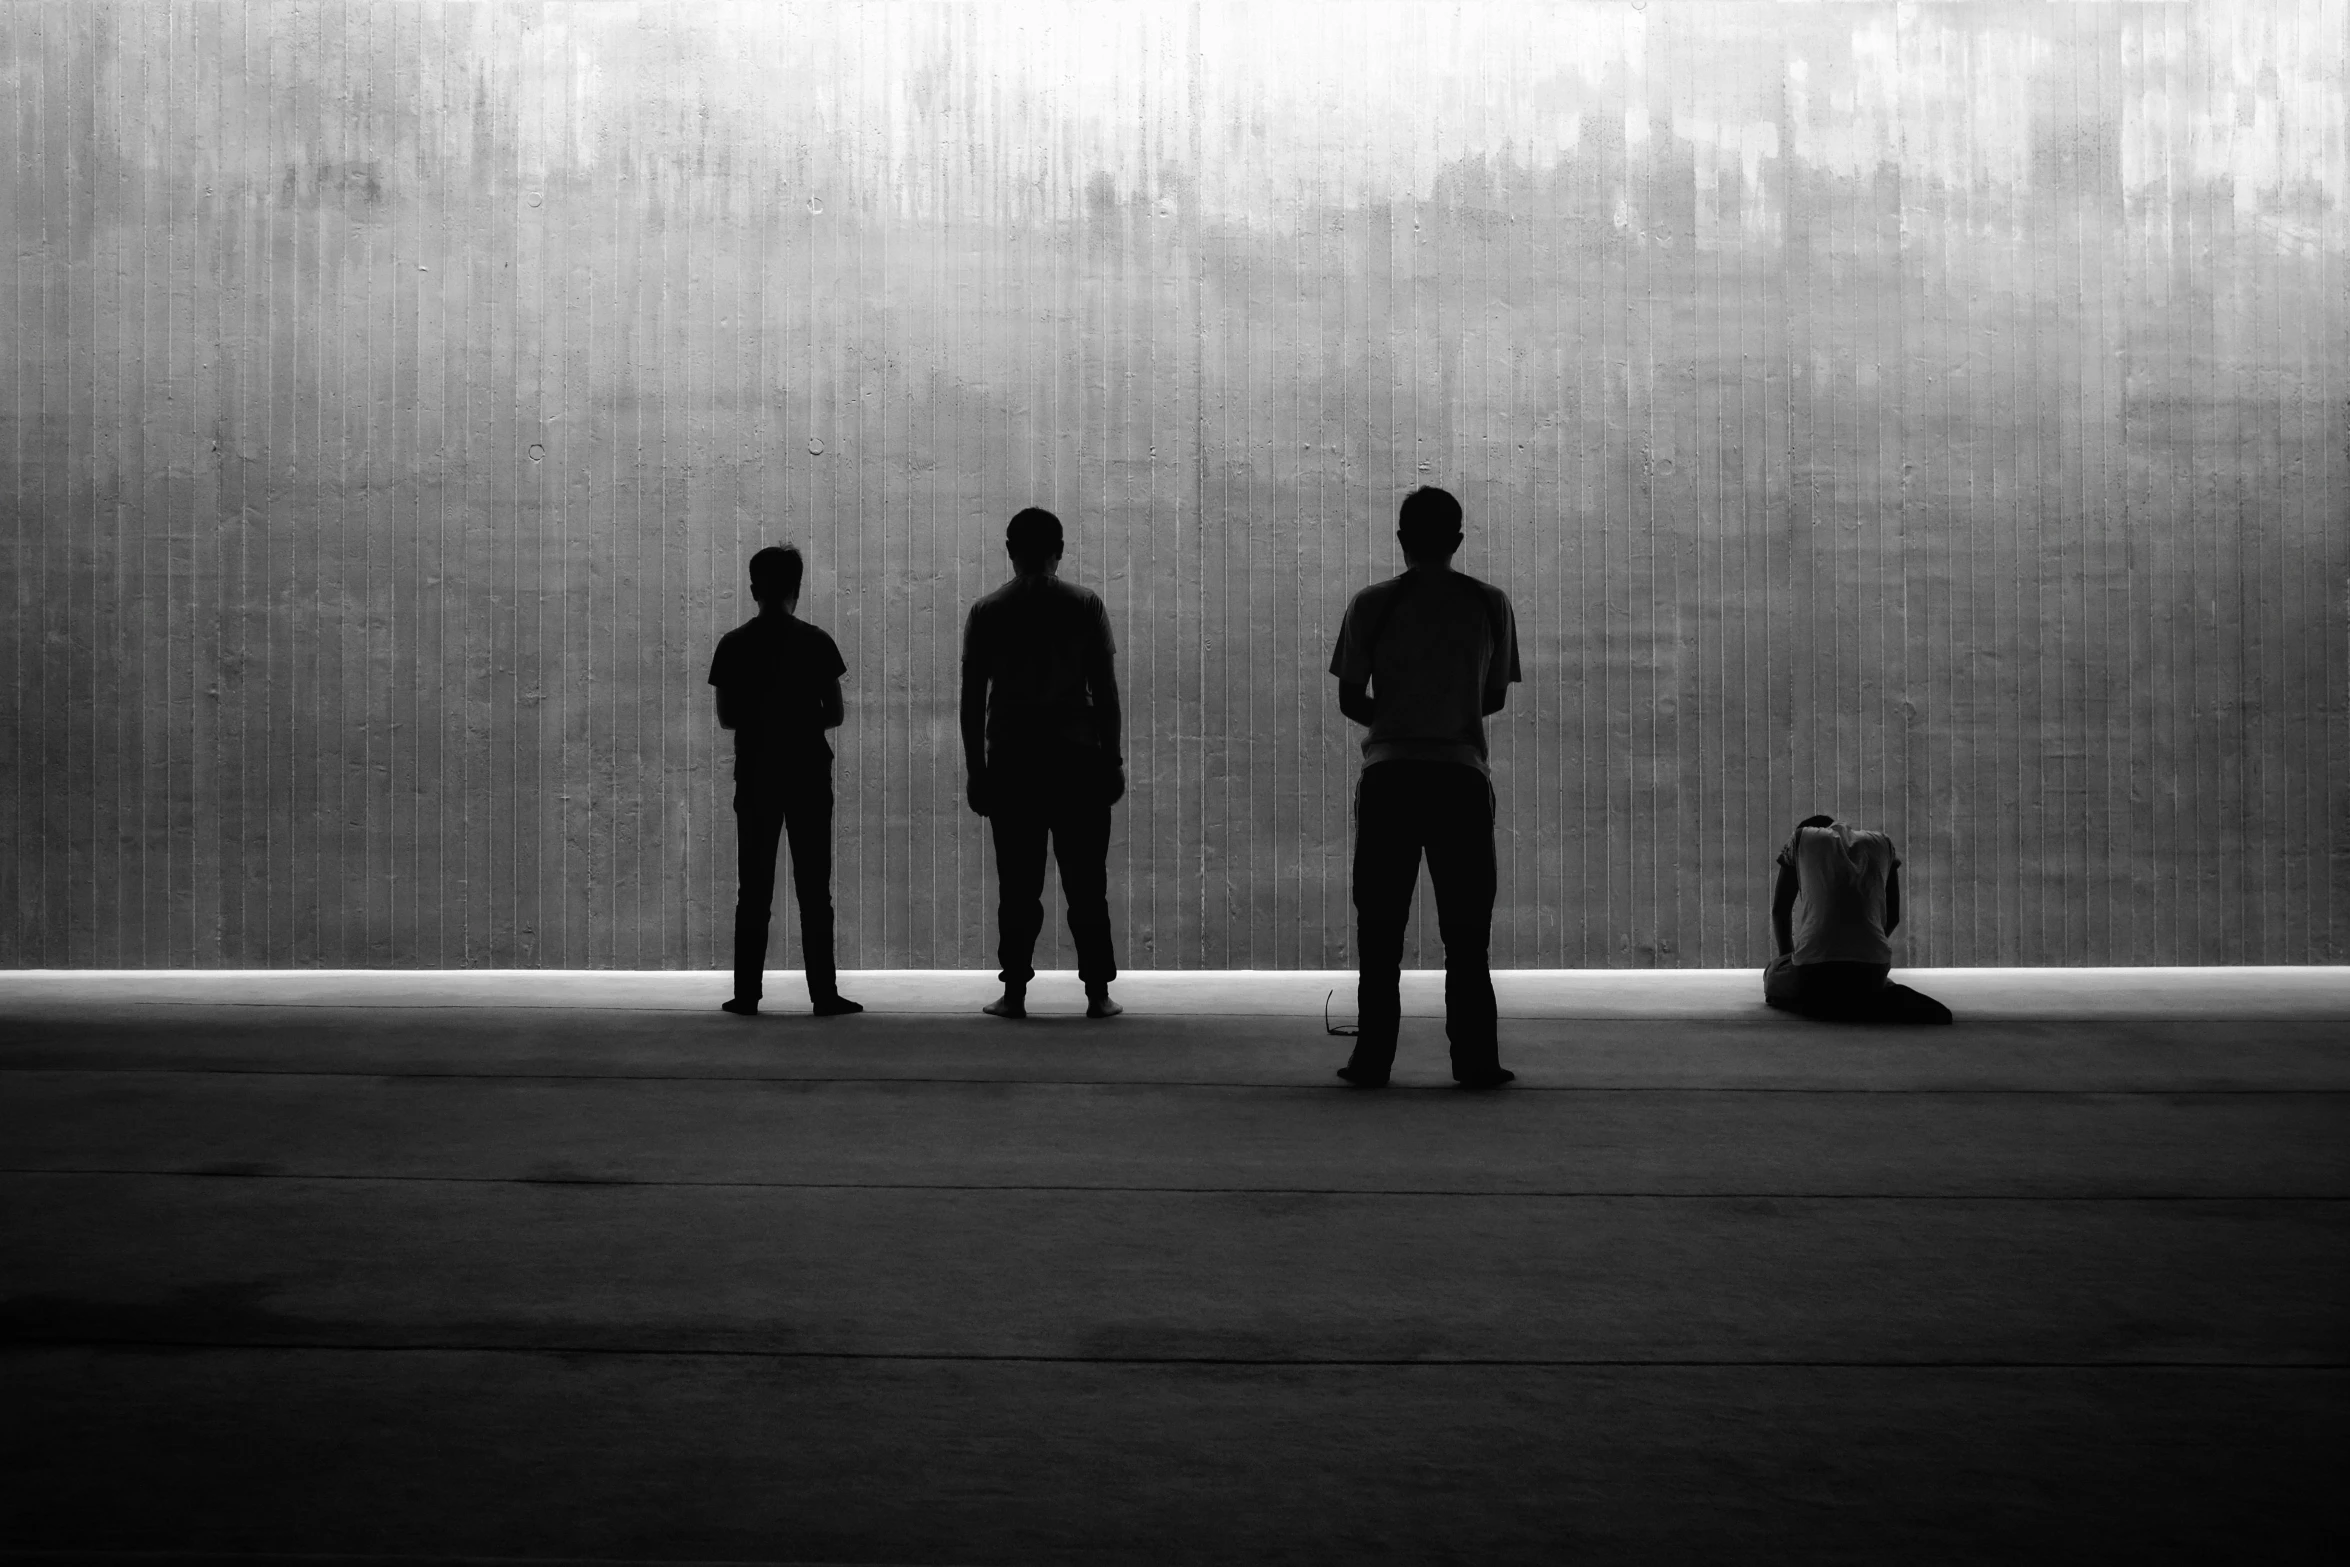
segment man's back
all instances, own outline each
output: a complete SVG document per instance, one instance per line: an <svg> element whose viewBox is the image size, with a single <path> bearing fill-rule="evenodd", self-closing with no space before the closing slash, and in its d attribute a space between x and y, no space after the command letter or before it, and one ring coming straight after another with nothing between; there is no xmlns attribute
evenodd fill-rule
<svg viewBox="0 0 2350 1567"><path fill-rule="evenodd" d="M1793 960L1798 966L1823 962L1890 963L1887 898L1890 876L1900 862L1888 835L1838 824L1800 827L1779 858L1795 870L1799 895L1793 912Z"/></svg>
<svg viewBox="0 0 2350 1567"><path fill-rule="evenodd" d="M722 635L715 653L708 683L720 689L733 723L738 761L755 765L829 761L833 755L824 734L828 720L826 698L846 668L835 642L826 632L789 614L761 614Z"/></svg>
<svg viewBox="0 0 2350 1567"><path fill-rule="evenodd" d="M985 682L987 697L985 740L990 752L1027 751L1064 746L1100 748L1117 721L1111 633L1102 601L1091 591L1048 574L1022 575L974 603L967 621L963 653L963 680Z"/></svg>
<svg viewBox="0 0 2350 1567"><path fill-rule="evenodd" d="M1508 685L1521 678L1513 609L1501 589L1461 572L1423 566L1359 591L1346 612L1330 671L1343 682L1371 685L1377 708L1363 745L1366 763L1402 760L1447 761L1487 770L1484 713L1498 708Z"/></svg>

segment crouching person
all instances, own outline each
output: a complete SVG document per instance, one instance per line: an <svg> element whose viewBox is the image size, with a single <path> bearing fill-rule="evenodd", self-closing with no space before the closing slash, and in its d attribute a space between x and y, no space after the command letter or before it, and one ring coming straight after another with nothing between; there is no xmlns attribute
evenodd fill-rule
<svg viewBox="0 0 2350 1567"><path fill-rule="evenodd" d="M1885 1023L1951 1023L1949 1008L1907 986L1889 982L1890 936L1901 920L1900 860L1888 835L1850 827L1822 814L1804 819L1778 856L1771 920L1778 954L1765 973L1765 1000L1771 1006L1819 1018Z"/></svg>

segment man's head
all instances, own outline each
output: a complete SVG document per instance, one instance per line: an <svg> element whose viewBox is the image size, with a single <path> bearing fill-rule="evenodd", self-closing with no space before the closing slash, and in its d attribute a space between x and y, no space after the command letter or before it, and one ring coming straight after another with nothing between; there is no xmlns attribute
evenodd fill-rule
<svg viewBox="0 0 2350 1567"><path fill-rule="evenodd" d="M753 596L762 606L773 604L789 607L797 601L804 571L804 561L800 552L793 546L770 547L756 551L749 563L749 577Z"/></svg>
<svg viewBox="0 0 2350 1567"><path fill-rule="evenodd" d="M1457 499L1444 489L1429 486L1414 489L1406 495L1399 510L1398 539L1408 561L1413 563L1440 564L1450 559L1463 541L1463 511Z"/></svg>
<svg viewBox="0 0 2350 1567"><path fill-rule="evenodd" d="M1017 569L1024 574L1033 575L1049 571L1060 561L1064 547L1062 523L1055 514L1041 508L1031 507L1018 512L1009 522L1006 533L1006 548Z"/></svg>

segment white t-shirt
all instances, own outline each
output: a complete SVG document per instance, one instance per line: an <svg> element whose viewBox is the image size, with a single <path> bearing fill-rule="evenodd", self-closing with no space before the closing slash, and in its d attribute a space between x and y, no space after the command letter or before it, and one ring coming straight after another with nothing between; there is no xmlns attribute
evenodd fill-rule
<svg viewBox="0 0 2350 1567"><path fill-rule="evenodd" d="M1366 763L1400 760L1451 761L1489 773L1483 716L1521 676L1513 609L1502 590L1449 568L1418 567L1356 593L1343 620L1329 671L1343 683L1368 683L1376 703L1376 716L1362 745Z"/></svg>
<svg viewBox="0 0 2350 1567"><path fill-rule="evenodd" d="M1886 929L1887 891L1891 873L1901 862L1888 835L1840 824L1802 828L1776 858L1780 865L1794 864L1799 889L1793 912L1794 962L1797 966L1834 961L1890 965L1891 951Z"/></svg>

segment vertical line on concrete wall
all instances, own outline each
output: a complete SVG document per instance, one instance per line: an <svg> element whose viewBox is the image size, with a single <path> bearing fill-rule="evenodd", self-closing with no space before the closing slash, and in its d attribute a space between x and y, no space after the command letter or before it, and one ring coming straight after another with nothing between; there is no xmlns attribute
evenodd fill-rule
<svg viewBox="0 0 2350 1567"><path fill-rule="evenodd" d="M92 489L108 536L96 559L97 724L107 743L93 746L92 775L105 875L96 897L101 960L124 966L146 960L147 922L135 890L148 885L147 802L161 796L167 823L177 790L178 729L195 721L193 579L176 583L172 569L180 541L173 471L186 455L177 426L186 390L172 382L172 273L167 254L160 313L153 298L147 153L150 126L159 118L166 138L174 128L168 66L158 106L149 14L102 19L92 55L93 88L106 119L92 157L93 273L112 285L111 299L93 298L109 318L107 383L93 391L93 415L99 438ZM167 926L185 907L184 845L174 837L155 858L156 898ZM97 216L104 198L98 176L107 140L117 163L112 194L134 214L110 236ZM145 609L150 543L159 533L163 611L151 619ZM143 643L164 647L166 678L150 700ZM150 353L151 316L161 314L161 355ZM177 231L167 188L161 226L167 236ZM148 389L163 392L166 417L155 416ZM187 670L184 704L173 666ZM155 706L166 716L159 726L147 721ZM140 98L135 126L130 94Z"/></svg>
<svg viewBox="0 0 2350 1567"><path fill-rule="evenodd" d="M52 46L42 59L35 178L41 194L36 274L41 341L47 353L40 365L35 395L44 431L57 423L52 410L65 403L70 361L61 324L64 270L57 263L57 225L64 208L63 172L54 127L61 116L57 78L63 75L68 49ZM38 661L40 736L36 797L38 893L31 918L39 930L34 945L39 961L53 964L73 962L67 931L64 864L68 825L63 812L64 751L71 741L57 693L71 669L46 656ZM37 630L35 647L47 647L66 591L64 582L70 521L62 488L71 469L65 461L43 462L35 501L43 521L36 567L37 603L30 617ZM49 442L70 457L70 421ZM59 14L12 9L11 16L37 15L50 22Z"/></svg>
<svg viewBox="0 0 2350 1567"><path fill-rule="evenodd" d="M2311 609L2315 649L2316 743L2303 764L2310 802L2304 840L2321 859L2310 910L2316 937L2304 961L2341 962L2345 955L2344 933L2334 922L2334 896L2350 866L2350 822L2342 813L2350 795L2350 734L2337 681L2350 657L2350 571L2343 570L2350 548L2340 524L2345 460L2350 460L2350 399L2345 399L2340 372L2350 350L2350 309L2340 265L2345 242L2350 240L2350 135L2325 137L2323 184L2330 212L2320 221L2316 251L2317 298L2327 303L2326 329L2315 356L2316 412L2312 434L2319 461ZM2350 0L2329 0L2318 37L2325 39L2331 68L2321 73L2324 80L2341 82L2350 76Z"/></svg>
<svg viewBox="0 0 2350 1567"><path fill-rule="evenodd" d="M1188 579L1200 611L1194 618L1194 643L1189 661L1196 711L1202 720L1195 734L1194 755L1204 760L1206 660L1207 646L1203 585L1207 461L1204 375L1206 347L1204 217L1206 174L1203 156L1203 111L1201 2L1194 0L1188 10L1186 70L1189 199L1186 220L1192 314L1192 568ZM1188 878L1194 890L1186 900L1196 912L1195 961L1206 965L1206 900L1207 866L1203 781L1199 811L1198 865ZM1182 734L1177 735L1177 832L1181 831ZM1183 620L1178 610L1178 637Z"/></svg>
<svg viewBox="0 0 2350 1567"><path fill-rule="evenodd" d="M98 263L94 176L88 167L96 153L98 100L95 31L102 23L94 18L87 48L88 103L79 118L81 158L67 157L66 227L69 256L74 248L74 185L88 179L90 186L78 193L90 215L90 235L80 266L68 270L68 342L80 345L90 361L85 371L72 377L74 400L83 416L68 426L82 431L81 460L71 463L67 483L68 512L87 538L72 602L80 611L81 636L68 638L83 654L79 682L87 693L75 706L82 716L72 726L80 747L68 746L66 780L77 828L68 863L79 871L71 880L72 920L69 950L78 962L103 966L109 957L99 937L99 806L95 761L99 727L109 712L101 682L104 665L103 610L98 598L99 574L106 556L99 529L97 481L101 460L96 385L100 367L94 296Z"/></svg>
<svg viewBox="0 0 2350 1567"><path fill-rule="evenodd" d="M24 801L33 770L27 742L45 716L29 709L26 653L31 615L32 508L29 504L24 432L34 413L25 383L27 329L23 298L29 248L22 237L7 259L6 296L7 417L11 436L7 470L8 508L5 711L0 711L0 730L7 734L9 747L0 832L16 849L0 859L0 965L30 966L32 959L30 898L25 887L33 833L27 829ZM20 219L22 196L27 187L24 152L28 94L23 91L24 71L10 73L19 86L0 115L8 131L7 186L12 227ZM0 46L13 66L30 54L18 17L0 21Z"/></svg>

